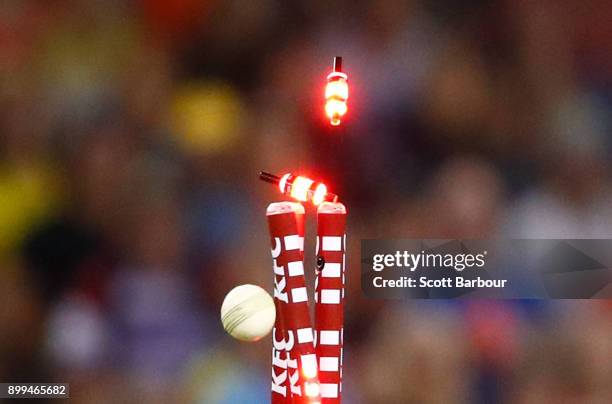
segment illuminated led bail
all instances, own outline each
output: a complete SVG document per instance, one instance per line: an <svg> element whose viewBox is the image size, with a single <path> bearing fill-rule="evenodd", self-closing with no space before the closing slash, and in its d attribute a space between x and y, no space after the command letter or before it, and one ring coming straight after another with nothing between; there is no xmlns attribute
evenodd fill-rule
<svg viewBox="0 0 612 404"><path fill-rule="evenodd" d="M326 116L330 119L331 126L336 126L340 125L342 117L346 114L347 110L348 88L348 76L342 72L342 57L335 57L333 70L327 77L327 83L325 93L326 102L325 107Z"/></svg>
<svg viewBox="0 0 612 404"><path fill-rule="evenodd" d="M306 177L300 176L296 176L290 173L285 174L281 177L265 172L260 172L259 176L261 180L277 185L281 193L301 202L311 201L316 207L325 201L332 202L337 202L338 196L332 193L328 192L327 187L324 183L315 181Z"/></svg>

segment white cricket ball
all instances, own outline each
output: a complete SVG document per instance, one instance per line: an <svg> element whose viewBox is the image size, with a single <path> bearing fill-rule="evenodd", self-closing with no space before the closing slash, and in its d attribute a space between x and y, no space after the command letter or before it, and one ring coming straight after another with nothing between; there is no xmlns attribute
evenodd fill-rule
<svg viewBox="0 0 612 404"><path fill-rule="evenodd" d="M245 284L236 287L227 294L221 306L221 319L224 329L233 337L239 340L246 341L256 341L267 335L271 330L274 324L276 316L276 312L274 302L271 296L262 288L258 286L249 284Z"/></svg>

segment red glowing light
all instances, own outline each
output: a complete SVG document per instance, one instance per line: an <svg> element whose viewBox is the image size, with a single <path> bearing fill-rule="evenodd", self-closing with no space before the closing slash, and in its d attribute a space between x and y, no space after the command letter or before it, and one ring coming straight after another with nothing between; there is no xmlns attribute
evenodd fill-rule
<svg viewBox="0 0 612 404"><path fill-rule="evenodd" d="M325 201L325 198L327 194L327 188L325 184L321 183L319 183L314 192L312 199L313 204L316 206L320 205L321 203Z"/></svg>
<svg viewBox="0 0 612 404"><path fill-rule="evenodd" d="M327 115L330 120L330 125L337 126L341 123L341 119L347 111L347 107L346 103L339 101L335 99L331 99L326 102L325 109Z"/></svg>
<svg viewBox="0 0 612 404"><path fill-rule="evenodd" d="M341 63L342 59L339 57L334 58L334 71L328 75L325 93L326 102L325 105L325 112L332 126L336 126L340 125L342 117L347 113L347 100L349 95L348 84L348 77L345 73L341 72Z"/></svg>
<svg viewBox="0 0 612 404"><path fill-rule="evenodd" d="M292 175L290 173L286 173L288 174L283 175L278 183L279 187L281 193L285 193L287 188L287 182Z"/></svg>
<svg viewBox="0 0 612 404"><path fill-rule="evenodd" d="M305 177L297 176L293 181L291 185L290 196L294 198L299 201L307 201L309 198L309 194L310 188L314 181Z"/></svg>
<svg viewBox="0 0 612 404"><path fill-rule="evenodd" d="M337 73L333 72L328 77L328 83L326 87L325 95L326 99L335 98L339 100L344 100L348 99L348 91L347 76L342 73Z"/></svg>
<svg viewBox="0 0 612 404"><path fill-rule="evenodd" d="M281 177L265 172L261 172L260 177L263 181L276 184L282 194L289 196L301 202L311 201L316 207L326 201L331 202L338 202L338 196L330 192L325 184L303 176L297 176L290 173L286 174Z"/></svg>

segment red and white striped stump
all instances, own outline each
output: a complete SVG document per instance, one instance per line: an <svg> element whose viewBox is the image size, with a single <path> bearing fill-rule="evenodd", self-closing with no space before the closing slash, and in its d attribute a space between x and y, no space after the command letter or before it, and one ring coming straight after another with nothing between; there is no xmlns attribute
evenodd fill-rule
<svg viewBox="0 0 612 404"><path fill-rule="evenodd" d="M301 204L293 202L271 203L267 210L267 216L271 241L274 276L274 298L277 309L277 319L273 333L272 384L272 403L320 403L318 374L313 331L308 305L308 296L304 274L303 258L304 254L304 209Z"/></svg>
<svg viewBox="0 0 612 404"><path fill-rule="evenodd" d="M343 204L339 203L324 202L318 207L317 216L317 263L315 289L315 315L316 351L319 367L320 392L323 404L337 404L341 403L343 340L345 268L346 237L345 233L346 221L346 210Z"/></svg>

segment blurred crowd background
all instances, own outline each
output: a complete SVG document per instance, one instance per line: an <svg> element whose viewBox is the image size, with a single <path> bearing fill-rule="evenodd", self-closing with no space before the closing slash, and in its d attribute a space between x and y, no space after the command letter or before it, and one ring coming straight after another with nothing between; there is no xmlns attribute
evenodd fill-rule
<svg viewBox="0 0 612 404"><path fill-rule="evenodd" d="M486 238L491 237L612 238L612 6L606 0L468 1L164 0L7 0L0 2L0 381L69 382L75 403L135 402L263 403L269 400L271 351L270 337L253 344L238 343L224 333L217 317L223 296L237 284L253 283L273 288L265 207L281 196L256 178L259 170L302 173L324 179L349 207L349 243L343 392L346 403L612 403L612 304L607 301L388 301L364 299L359 284L359 243L362 238ZM332 130L323 116L324 81L335 55L343 56L351 87L349 111L342 127ZM307 249L314 251L312 207L309 213Z"/></svg>

